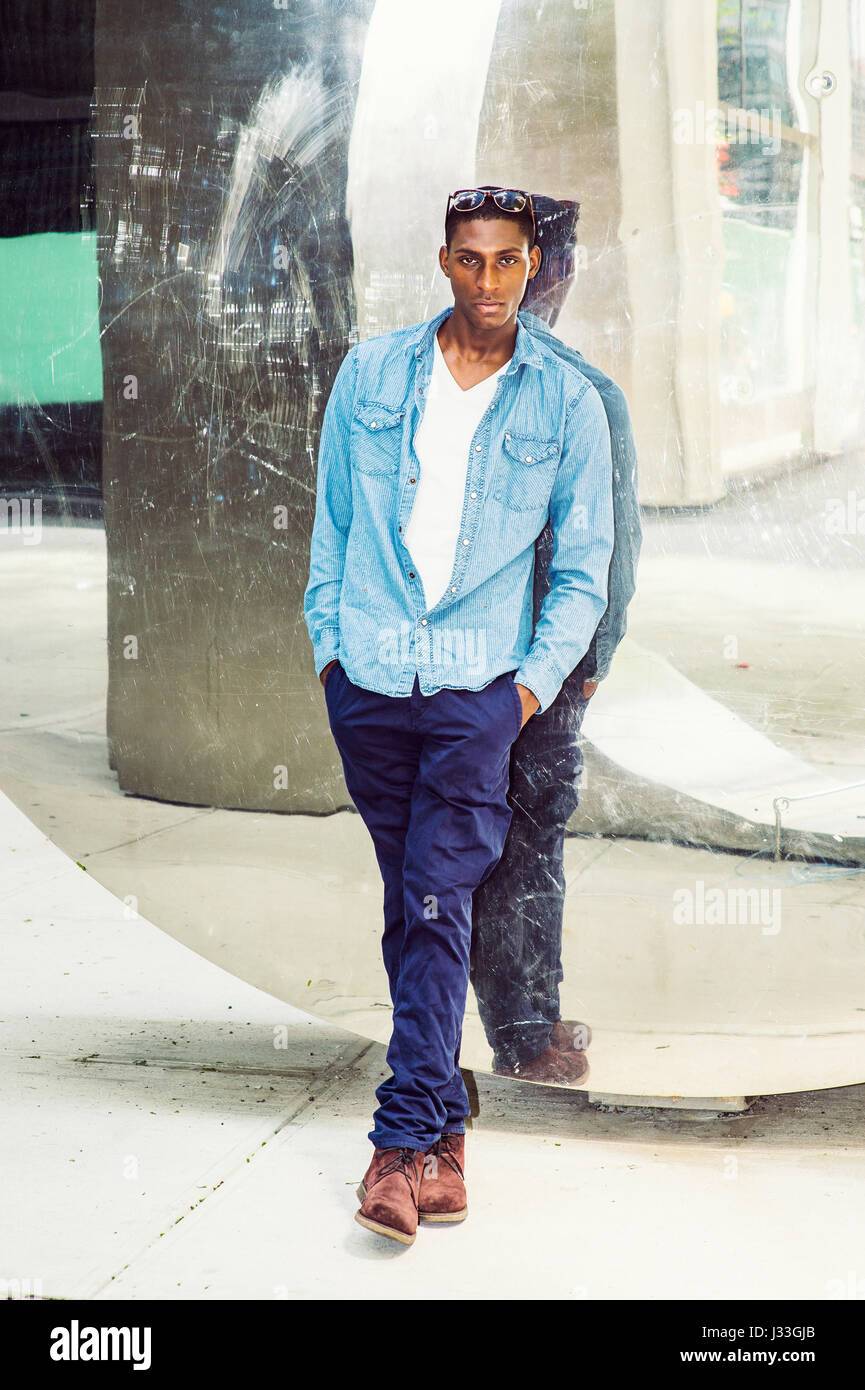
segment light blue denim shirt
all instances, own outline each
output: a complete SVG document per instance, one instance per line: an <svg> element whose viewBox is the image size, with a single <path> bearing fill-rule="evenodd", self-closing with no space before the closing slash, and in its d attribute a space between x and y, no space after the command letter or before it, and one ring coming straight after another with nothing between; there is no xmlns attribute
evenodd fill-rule
<svg viewBox="0 0 865 1390"><path fill-rule="evenodd" d="M588 362L580 352L560 341L544 320L527 309L520 309L518 317L530 331L586 376L599 393L606 412L611 438L615 539L608 577L608 603L582 664L581 679L603 680L609 673L613 656L627 629L627 608L635 592L637 567L642 545L642 530L638 492L638 461L629 408L624 392L605 372ZM547 526L536 543L535 576L535 610L537 614L548 587L547 565L552 552L552 538Z"/></svg>
<svg viewBox="0 0 865 1390"><path fill-rule="evenodd" d="M421 468L413 446L432 372L435 333L453 306L430 320L355 344L340 366L325 410L318 457L317 496L304 609L318 675L329 661L337 657L353 684L392 696L409 696L416 674L421 692L428 695L443 688L480 689L507 670L534 693L545 711L587 649L607 605L607 577L615 538L610 434L601 396L587 378L518 320L514 353L471 442L458 543L448 587L434 607L428 608L420 578L404 539ZM549 586L537 623L533 623L534 544L549 518L552 534Z"/></svg>

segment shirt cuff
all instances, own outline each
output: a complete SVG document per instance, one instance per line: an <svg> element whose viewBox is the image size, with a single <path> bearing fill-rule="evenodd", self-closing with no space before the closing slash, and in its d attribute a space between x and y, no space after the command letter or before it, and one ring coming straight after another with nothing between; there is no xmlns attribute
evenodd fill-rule
<svg viewBox="0 0 865 1390"><path fill-rule="evenodd" d="M324 667L331 661L338 658L340 646L338 628L324 629L314 647L314 655L316 674L319 678Z"/></svg>
<svg viewBox="0 0 865 1390"><path fill-rule="evenodd" d="M558 675L545 665L531 659L530 654L514 674L514 682L526 686L540 702L537 713L544 712L554 701L561 689L562 683Z"/></svg>

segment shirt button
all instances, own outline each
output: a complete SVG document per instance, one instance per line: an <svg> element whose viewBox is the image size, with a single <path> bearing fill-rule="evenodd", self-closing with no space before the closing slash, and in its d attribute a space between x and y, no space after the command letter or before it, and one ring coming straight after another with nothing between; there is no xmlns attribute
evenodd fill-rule
<svg viewBox="0 0 865 1390"><path fill-rule="evenodd" d="M413 572L409 572L409 578L413 578L412 579L415 577L415 573Z"/></svg>
<svg viewBox="0 0 865 1390"><path fill-rule="evenodd" d="M421 620L421 625L427 625L427 621L428 620L425 619Z"/></svg>
<svg viewBox="0 0 865 1390"><path fill-rule="evenodd" d="M462 544L465 546L469 545L469 541L468 538L463 538Z"/></svg>
<svg viewBox="0 0 865 1390"><path fill-rule="evenodd" d="M477 492L473 491L472 491L470 495L472 499L477 497Z"/></svg>
<svg viewBox="0 0 865 1390"><path fill-rule="evenodd" d="M526 456L526 462L530 464L533 460L532 461L532 456Z"/></svg>
<svg viewBox="0 0 865 1390"><path fill-rule="evenodd" d="M409 480L410 483L413 484L415 483L416 479L413 477L412 476Z"/></svg>
<svg viewBox="0 0 865 1390"><path fill-rule="evenodd" d="M505 439L509 441L510 441L511 437L509 433L505 433Z"/></svg>
<svg viewBox="0 0 865 1390"><path fill-rule="evenodd" d="M377 422L373 421L375 422L372 422L370 428L372 429L376 429L377 427Z"/></svg>
<svg viewBox="0 0 865 1390"><path fill-rule="evenodd" d="M454 593L456 592L456 588L455 586L451 586L450 592Z"/></svg>
<svg viewBox="0 0 865 1390"><path fill-rule="evenodd" d="M476 452L480 452L482 448L483 447L479 444L475 446L475 450Z"/></svg>

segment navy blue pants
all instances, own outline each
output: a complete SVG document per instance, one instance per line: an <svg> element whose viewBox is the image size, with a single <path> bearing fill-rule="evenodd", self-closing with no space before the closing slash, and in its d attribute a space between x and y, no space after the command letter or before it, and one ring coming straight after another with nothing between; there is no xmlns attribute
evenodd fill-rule
<svg viewBox="0 0 865 1390"><path fill-rule="evenodd" d="M420 692L417 677L410 697L391 697L355 685L338 662L325 678L325 700L349 795L371 834L384 885L383 957L393 1005L393 1030L386 1057L391 1074L376 1091L378 1105L369 1137L377 1148L407 1147L425 1151L444 1133L463 1133L470 1108L458 1060L470 967L472 894L498 863L513 813L507 799L511 748L520 731L523 707L511 672L502 674L478 691L443 689L427 697Z"/></svg>

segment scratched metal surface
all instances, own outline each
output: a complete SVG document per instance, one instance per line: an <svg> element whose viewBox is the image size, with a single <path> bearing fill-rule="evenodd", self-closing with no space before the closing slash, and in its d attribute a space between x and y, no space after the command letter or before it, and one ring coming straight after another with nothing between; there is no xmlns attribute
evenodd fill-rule
<svg viewBox="0 0 865 1390"><path fill-rule="evenodd" d="M103 455L108 554L109 726L113 763L123 789L179 801L288 810L315 803L314 785L335 780L310 677L308 641L300 610L314 499L315 445L332 378L356 331L350 238L344 210L347 146L365 6L294 5L280 15L252 4L224 11L179 4L148 6L129 51L127 4L102 4L96 29L95 158L102 299L100 316L105 376ZM137 661L123 660L123 637L141 636ZM274 788L274 763L287 762L289 791Z"/></svg>

